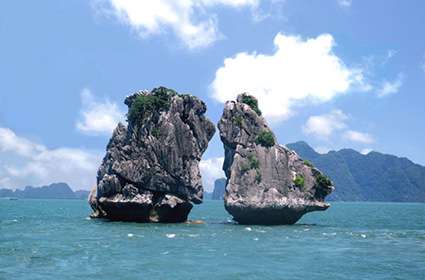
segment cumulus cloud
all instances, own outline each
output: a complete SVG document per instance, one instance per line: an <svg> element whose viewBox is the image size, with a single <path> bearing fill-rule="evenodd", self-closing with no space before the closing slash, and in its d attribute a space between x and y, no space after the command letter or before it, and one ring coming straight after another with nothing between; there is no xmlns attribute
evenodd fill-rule
<svg viewBox="0 0 425 280"><path fill-rule="evenodd" d="M321 115L310 116L307 121L303 127L304 133L312 135L317 137L326 139L330 137L334 131L343 129L346 127L346 123L345 123L348 118L341 110L334 110L329 113Z"/></svg>
<svg viewBox="0 0 425 280"><path fill-rule="evenodd" d="M214 157L216 158L212 158L206 159L201 161L199 165L202 177L204 189L207 191L211 192L213 190L214 186L214 181L219 178L225 177L225 175L222 169L223 164L224 160L224 157Z"/></svg>
<svg viewBox="0 0 425 280"><path fill-rule="evenodd" d="M220 33L218 29L216 16L207 13L208 9L219 6L234 8L249 7L254 8L259 4L260 0L187 0L183 1L167 0L144 1L128 0L99 0L96 2L104 4L98 6L112 13L122 22L130 26L143 37L161 33L171 31L190 49L208 46L220 38Z"/></svg>
<svg viewBox="0 0 425 280"><path fill-rule="evenodd" d="M326 114L310 116L307 120L302 129L305 134L314 136L322 140L334 140L335 136L342 139L361 144L371 144L375 142L374 137L370 134L350 129L347 124L349 117L345 113L340 110L334 110ZM323 147L319 147L315 149L320 153L325 153L330 149ZM340 132L336 135L335 132Z"/></svg>
<svg viewBox="0 0 425 280"><path fill-rule="evenodd" d="M333 37L328 34L323 34L315 38L306 39L296 36L290 36L279 33L274 38L275 51L271 54L248 53L242 52L224 60L224 65L219 68L211 85L212 95L216 100L223 102L233 99L241 92L248 92L256 96L259 100L259 104L265 116L273 120L284 120L292 115L294 107L308 103L313 104L327 102L339 95L347 93L352 87L359 86L363 83L363 75L361 70L347 67L341 59L332 52L335 44Z"/></svg>
<svg viewBox="0 0 425 280"><path fill-rule="evenodd" d="M393 94L398 93L400 89L403 84L404 79L404 75L400 73L395 80L391 81L384 81L377 90L377 93L378 97L384 97Z"/></svg>
<svg viewBox="0 0 425 280"><path fill-rule="evenodd" d="M374 139L370 134L352 130L349 130L344 133L344 138L350 141L365 144L370 144L374 142Z"/></svg>
<svg viewBox="0 0 425 280"><path fill-rule="evenodd" d="M29 185L40 185L49 184L53 182L67 182L75 189L83 188L88 189L95 184L96 174L97 168L101 160L101 152L89 151L80 149L63 147L50 149L43 145L19 136L9 128L0 127L0 183L2 187L17 188Z"/></svg>
<svg viewBox="0 0 425 280"><path fill-rule="evenodd" d="M82 107L80 114L80 119L76 123L76 128L80 131L87 134L93 135L97 135L104 134L109 135L115 128L120 121L123 122L124 120L124 112L121 111L116 103L114 103L108 100L101 101L97 101L89 89L84 89L81 93Z"/></svg>

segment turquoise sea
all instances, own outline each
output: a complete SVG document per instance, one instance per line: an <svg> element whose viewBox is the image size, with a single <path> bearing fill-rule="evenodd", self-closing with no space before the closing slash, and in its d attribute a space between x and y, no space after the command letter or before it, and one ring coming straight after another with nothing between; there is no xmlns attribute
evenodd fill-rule
<svg viewBox="0 0 425 280"><path fill-rule="evenodd" d="M190 219L202 219L206 224L146 224L111 222L87 219L90 209L85 201L69 200L0 200L0 279L303 279L425 279L425 204L371 203L334 203L328 211L307 214L298 224L290 226L242 226L233 224L224 209L222 201L207 201L193 208Z"/></svg>

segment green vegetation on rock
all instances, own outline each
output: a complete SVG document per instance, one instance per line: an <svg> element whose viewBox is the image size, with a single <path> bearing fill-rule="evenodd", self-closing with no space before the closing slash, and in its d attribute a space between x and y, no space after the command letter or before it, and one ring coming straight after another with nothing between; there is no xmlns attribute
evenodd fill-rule
<svg viewBox="0 0 425 280"><path fill-rule="evenodd" d="M255 155L250 154L248 157L249 164L251 169L258 169L259 167L259 162Z"/></svg>
<svg viewBox="0 0 425 280"><path fill-rule="evenodd" d="M248 159L248 163L243 163L241 166L241 172L244 173L252 169L258 169L259 167L259 162L255 155L250 154L247 158Z"/></svg>
<svg viewBox="0 0 425 280"><path fill-rule="evenodd" d="M299 188L303 188L305 183L304 177L301 175L296 175L296 179L295 177L294 182L295 186L297 186Z"/></svg>
<svg viewBox="0 0 425 280"><path fill-rule="evenodd" d="M162 110L167 110L170 105L170 97L176 94L175 91L165 88L161 87L153 90L151 94L142 94L137 96L130 107L128 112L127 117L129 123L136 123L142 120L149 114L153 112L158 112Z"/></svg>
<svg viewBox="0 0 425 280"><path fill-rule="evenodd" d="M253 97L249 95L245 94L242 97L242 103L244 103L250 106L252 110L254 110L260 117L262 114L262 113L258 106L258 101Z"/></svg>
<svg viewBox="0 0 425 280"><path fill-rule="evenodd" d="M243 120L242 116L235 116L233 119L235 123L239 126L242 126Z"/></svg>
<svg viewBox="0 0 425 280"><path fill-rule="evenodd" d="M260 133L256 139L256 143L265 147L270 147L275 145L275 141L273 135L270 131L265 130L261 132Z"/></svg>
<svg viewBox="0 0 425 280"><path fill-rule="evenodd" d="M303 162L306 166L313 167L313 164L308 160L304 160Z"/></svg>
<svg viewBox="0 0 425 280"><path fill-rule="evenodd" d="M153 129L152 127L151 133L155 138L159 138L160 136L160 129L158 127L154 127Z"/></svg>
<svg viewBox="0 0 425 280"><path fill-rule="evenodd" d="M319 174L315 177L317 181L318 186L324 187L331 186L332 184L331 180L325 175Z"/></svg>
<svg viewBox="0 0 425 280"><path fill-rule="evenodd" d="M251 169L249 165L245 163L242 163L240 167L240 170L242 174L247 172Z"/></svg>
<svg viewBox="0 0 425 280"><path fill-rule="evenodd" d="M260 183L262 179L262 176L259 170L257 170L257 173L255 179L257 183Z"/></svg>

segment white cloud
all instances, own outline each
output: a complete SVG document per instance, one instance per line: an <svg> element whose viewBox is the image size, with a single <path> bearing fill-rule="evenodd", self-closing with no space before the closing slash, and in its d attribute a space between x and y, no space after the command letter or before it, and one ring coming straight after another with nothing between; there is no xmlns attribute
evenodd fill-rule
<svg viewBox="0 0 425 280"><path fill-rule="evenodd" d="M332 50L335 44L333 37L328 34L323 34L315 38L306 39L296 36L288 36L278 33L274 39L275 51L272 55L242 52L224 60L224 65L216 71L215 78L211 85L212 96L220 102L235 99L238 93L247 92L256 96L259 100L259 105L265 116L273 120L284 120L292 115L294 106L310 103L323 103L329 101L338 95L347 93L351 87L363 85L363 75L361 70L348 68L340 58L334 54Z"/></svg>
<svg viewBox="0 0 425 280"><path fill-rule="evenodd" d="M364 144L370 144L374 142L374 139L370 134L352 130L349 130L344 133L343 137L348 140Z"/></svg>
<svg viewBox="0 0 425 280"><path fill-rule="evenodd" d="M326 139L330 137L334 131L344 129L346 126L345 121L349 118L340 110L334 110L329 113L321 115L311 116L308 119L303 128L304 133L308 134L313 135L320 138Z"/></svg>
<svg viewBox="0 0 425 280"><path fill-rule="evenodd" d="M315 150L315 151L320 154L324 154L328 153L331 149L328 147L323 146L319 146L313 149Z"/></svg>
<svg viewBox="0 0 425 280"><path fill-rule="evenodd" d="M210 158L205 160L201 160L200 164L199 165L202 177L203 185L205 190L209 192L213 191L214 185L214 181L219 178L225 177L225 175L222 169L224 158L225 157L217 157L215 158Z"/></svg>
<svg viewBox="0 0 425 280"><path fill-rule="evenodd" d="M395 80L391 81L384 81L377 90L377 93L378 97L384 97L393 94L398 93L400 89L403 84L404 79L404 75L400 73Z"/></svg>
<svg viewBox="0 0 425 280"><path fill-rule="evenodd" d="M216 16L208 13L208 9L218 6L234 8L248 7L255 8L261 0L187 0L183 1L167 0L144 1L128 0L101 0L102 5L97 5L98 8L105 9L113 14L122 22L129 25L143 37L162 33L166 31L171 31L190 48L207 47L220 38L220 33L217 26Z"/></svg>
<svg viewBox="0 0 425 280"><path fill-rule="evenodd" d="M347 8L351 7L352 3L352 0L337 0L337 3L342 7Z"/></svg>
<svg viewBox="0 0 425 280"><path fill-rule="evenodd" d="M17 135L10 129L0 127L0 179L1 187L17 188L29 185L40 185L49 184L53 182L66 182L76 189L82 188L87 189L91 188L95 184L96 178L96 172L101 160L101 152L88 151L80 149L62 147L54 149L50 149L43 145L39 144Z"/></svg>
<svg viewBox="0 0 425 280"><path fill-rule="evenodd" d="M361 154L366 155L373 151L373 150L369 148L364 148L366 149L362 149L360 152Z"/></svg>
<svg viewBox="0 0 425 280"><path fill-rule="evenodd" d="M123 122L124 118L124 113L119 109L117 104L113 103L108 100L101 102L97 101L89 89L85 89L81 92L82 108L80 114L80 119L76 123L76 128L82 132L87 134L98 135L103 134L110 135L120 121Z"/></svg>
<svg viewBox="0 0 425 280"><path fill-rule="evenodd" d="M348 116L340 110L334 110L328 113L320 115L310 116L307 121L304 125L302 129L305 134L314 136L322 140L326 140L327 145L335 141L335 132L339 131L338 132L337 137L353 142L363 144L371 144L375 142L374 137L370 134L362 132L349 129L347 124ZM329 148L324 146L320 146L314 149L319 153L327 153L329 150Z"/></svg>

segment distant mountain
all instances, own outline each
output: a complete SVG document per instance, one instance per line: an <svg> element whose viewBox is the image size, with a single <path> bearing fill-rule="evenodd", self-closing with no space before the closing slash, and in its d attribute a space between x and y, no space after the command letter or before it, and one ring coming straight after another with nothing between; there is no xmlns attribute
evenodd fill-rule
<svg viewBox="0 0 425 280"><path fill-rule="evenodd" d="M40 187L36 187L28 186L23 190L18 189L14 191L9 189L0 189L0 197L26 198L27 199L80 199L84 198L85 200L88 196L89 191L78 191L74 193L67 183L54 183L49 185Z"/></svg>
<svg viewBox="0 0 425 280"><path fill-rule="evenodd" d="M212 195L212 199L215 200L222 200L224 197L226 183L226 179L224 178L220 178L214 181L214 189Z"/></svg>
<svg viewBox="0 0 425 280"><path fill-rule="evenodd" d="M400 202L425 202L425 167L414 163L406 158L402 158L376 152L371 152L365 155L351 149L343 149L339 151L331 151L326 154L319 154L305 142L296 142L285 146L295 151L303 158L310 161L319 169L329 176L335 184L335 191L329 196L329 200L352 201L377 201Z"/></svg>
<svg viewBox="0 0 425 280"><path fill-rule="evenodd" d="M88 199L88 198L90 191L84 190L78 190L74 192L76 198L79 199Z"/></svg>

